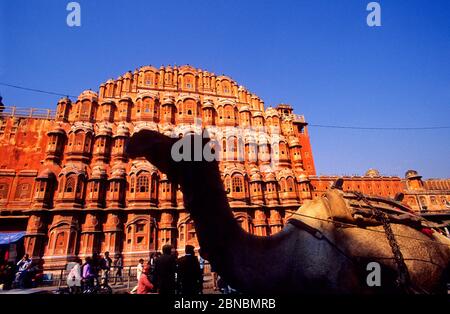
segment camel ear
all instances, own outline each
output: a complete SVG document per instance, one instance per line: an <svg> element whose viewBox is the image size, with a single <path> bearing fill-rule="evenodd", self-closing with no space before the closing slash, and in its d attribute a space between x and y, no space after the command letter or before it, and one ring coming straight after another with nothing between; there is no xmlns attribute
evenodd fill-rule
<svg viewBox="0 0 450 314"><path fill-rule="evenodd" d="M126 151L129 158L133 159L139 157L144 157L161 171L174 179L176 173L177 164L172 160L171 153L172 146L177 140L177 139L166 136L158 132L149 130L142 130L132 135L126 147Z"/></svg>

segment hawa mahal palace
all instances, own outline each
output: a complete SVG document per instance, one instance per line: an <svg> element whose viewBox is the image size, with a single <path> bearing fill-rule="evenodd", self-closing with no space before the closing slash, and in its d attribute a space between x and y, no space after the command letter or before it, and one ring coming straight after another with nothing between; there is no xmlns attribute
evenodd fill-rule
<svg viewBox="0 0 450 314"><path fill-rule="evenodd" d="M303 201L321 196L338 177L332 176L317 176L308 131L308 125L303 116L295 114L291 105L283 104L266 108L260 98L228 77L188 66L144 67L101 84L98 92L88 90L81 93L76 100L60 99L55 110L2 108L0 122L0 234L21 233L22 237L14 246L3 246L2 255L8 250L10 259L26 252L35 258L43 258L46 266L64 265L78 256L82 258L95 252L122 253L125 265L135 264L140 257L146 259L165 244L170 244L182 252L186 244L198 245L194 228L188 212L184 209L182 192L145 159L128 159L125 150L127 141L133 133L143 129L155 130L168 135L182 136L200 126L222 131L220 168L233 212L243 229L257 235L270 235L283 228L287 210L296 211ZM450 211L450 179L435 179L425 180L414 170L407 171L405 177L382 176L377 170L372 169L362 176L344 176L344 189L392 198L398 193L404 193L403 202L419 213L441 222L448 222ZM243 137L242 159L236 159L237 150L227 144L236 140L236 128L241 130L252 129L259 135ZM266 154L276 154L277 165L268 165Z"/></svg>

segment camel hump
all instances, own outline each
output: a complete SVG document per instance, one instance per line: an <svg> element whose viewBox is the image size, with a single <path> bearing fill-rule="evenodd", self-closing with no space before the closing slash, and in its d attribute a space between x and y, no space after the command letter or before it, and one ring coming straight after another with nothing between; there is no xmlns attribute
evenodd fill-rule
<svg viewBox="0 0 450 314"><path fill-rule="evenodd" d="M308 206L327 207L325 208L317 208L316 213L326 210L327 218L334 221L351 224L362 227L369 226L377 226L382 224L379 218L377 219L375 211L380 211L385 214L388 219L391 223L401 224L418 229L425 227L432 228L440 228L439 224L429 221L414 213L407 207L397 201L398 200L362 194L358 192L345 192L339 188L341 184L338 184L327 191L321 198L322 202L314 202ZM302 214L302 207L297 211Z"/></svg>
<svg viewBox="0 0 450 314"><path fill-rule="evenodd" d="M398 200L376 196L367 195L357 192L344 192L340 190L332 189L324 196L329 200L333 220L359 225L360 226L380 225L383 223L377 218L376 211L382 212L391 223L401 224L418 229L425 227L437 228L441 226L414 213L407 207L399 202ZM345 206L341 205L345 202Z"/></svg>

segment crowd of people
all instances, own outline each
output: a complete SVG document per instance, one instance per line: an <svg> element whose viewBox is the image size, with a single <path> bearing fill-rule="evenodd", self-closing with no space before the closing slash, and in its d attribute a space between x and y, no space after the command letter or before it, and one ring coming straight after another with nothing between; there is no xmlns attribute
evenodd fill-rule
<svg viewBox="0 0 450 314"><path fill-rule="evenodd" d="M203 273L205 260L196 258L194 247L190 245L185 246L185 255L179 258L170 245L165 245L162 249L162 253L152 253L147 263L141 258L136 268L136 274L137 284L129 293L144 294L158 293L161 294L174 294L179 293L187 295L200 294L203 289ZM84 263L79 258L70 269L67 278L67 284L73 294L83 292L92 287L106 285L112 282L111 275L113 279L113 284L123 283L123 260L121 254L116 254L113 261L109 256L109 252L105 252L103 257L95 253L93 256L86 257Z"/></svg>
<svg viewBox="0 0 450 314"><path fill-rule="evenodd" d="M184 256L178 258L177 252L169 244L162 247L162 252L152 253L146 263L142 258L136 267L136 274L137 284L129 293L148 294L154 293L163 294L174 294L193 295L203 293L203 279L206 260L201 256L197 258L194 247L186 244ZM115 254L114 259L111 258L109 252L105 252L102 256L96 253L91 256L85 257L84 262L79 258L67 265L67 276L66 281L71 293L87 293L93 289L100 287L111 289L109 285L124 284L123 261L121 254ZM21 260L15 265L11 263L0 265L0 284L3 289L19 288L24 289L38 286L43 280L43 259L35 262L26 253ZM227 292L228 287L218 277L212 268L213 289Z"/></svg>
<svg viewBox="0 0 450 314"><path fill-rule="evenodd" d="M43 260L34 261L26 254L15 264L10 262L6 263L0 264L0 285L2 290L8 290L13 288L17 288L21 289L37 287L41 283L43 279Z"/></svg>
<svg viewBox="0 0 450 314"><path fill-rule="evenodd" d="M153 293L166 294L171 294L180 293L186 295L200 294L203 290L203 272L202 267L198 259L195 255L194 247L190 245L185 246L185 256L177 258L176 253L172 252L172 248L169 244L162 247L162 253L152 254L145 266L142 258L137 266L137 274L138 284L130 293L145 294Z"/></svg>
<svg viewBox="0 0 450 314"><path fill-rule="evenodd" d="M69 272L67 276L67 284L72 293L77 293L90 291L96 287L104 286L108 287L112 267L115 269L114 278L114 285L119 281L123 284L123 274L122 276L123 264L122 257L120 254L116 254L113 261L110 256L109 252L105 252L103 257L95 253L91 256L86 256L84 263L78 257L73 264L68 266Z"/></svg>

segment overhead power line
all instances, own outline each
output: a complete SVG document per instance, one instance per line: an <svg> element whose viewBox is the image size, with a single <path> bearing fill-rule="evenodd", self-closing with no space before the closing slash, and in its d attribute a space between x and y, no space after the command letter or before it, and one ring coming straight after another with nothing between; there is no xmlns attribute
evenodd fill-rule
<svg viewBox="0 0 450 314"><path fill-rule="evenodd" d="M349 126L334 125L314 124L307 124L311 127L323 128L340 129L366 130L395 130L399 131L410 130L429 130L446 129L450 129L450 126L436 126L414 127L371 127ZM38 89L31 88L0 82L0 85L9 87L28 91L48 94L66 97L71 97L76 98L78 97L73 95L51 91L47 91Z"/></svg>
<svg viewBox="0 0 450 314"><path fill-rule="evenodd" d="M42 93L60 96L67 97L72 97L76 98L77 96L72 95L68 94L55 92L42 90L19 86L0 82L0 85L18 89L34 92Z"/></svg>
<svg viewBox="0 0 450 314"><path fill-rule="evenodd" d="M324 128L345 129L367 130L400 130L398 131L405 130L426 130L445 129L450 129L450 126L436 126L414 127L370 127L348 126L330 125L314 124L308 124L308 126L313 127Z"/></svg>

